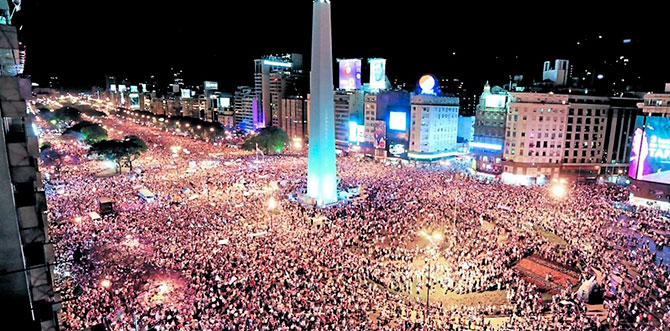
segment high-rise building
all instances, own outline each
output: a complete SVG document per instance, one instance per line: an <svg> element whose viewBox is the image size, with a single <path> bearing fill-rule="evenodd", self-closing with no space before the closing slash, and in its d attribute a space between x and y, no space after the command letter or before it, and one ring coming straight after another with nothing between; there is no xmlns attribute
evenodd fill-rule
<svg viewBox="0 0 670 331"><path fill-rule="evenodd" d="M238 86L233 98L234 104L234 108L235 126L245 130L255 130L254 122L255 116L254 112L255 106L253 88L246 86Z"/></svg>
<svg viewBox="0 0 670 331"><path fill-rule="evenodd" d="M475 159L477 171L494 175L500 175L503 169L502 167L503 151L505 143L505 131L507 114L509 103L509 95L507 91L497 86L491 88L487 81L478 104L475 117L474 132L474 141L470 144L471 150Z"/></svg>
<svg viewBox="0 0 670 331"><path fill-rule="evenodd" d="M305 78L302 67L302 54L285 54L280 56L265 56L259 59L254 60L255 68L254 80L255 78L254 93L259 111L256 118L254 118L254 123L261 127L278 126L281 115L281 100L287 94L304 93Z"/></svg>
<svg viewBox="0 0 670 331"><path fill-rule="evenodd" d="M525 184L536 178L558 176L560 173L569 105L569 96L550 93L511 92L509 106L507 114L503 166L503 180Z"/></svg>
<svg viewBox="0 0 670 331"><path fill-rule="evenodd" d="M565 176L571 176L589 179L595 178L600 172L600 165L603 161L604 141L608 115L610 108L609 97L574 94L570 94L568 100L569 104L565 137L561 174Z"/></svg>
<svg viewBox="0 0 670 331"><path fill-rule="evenodd" d="M308 135L308 103L306 98L301 96L289 96L282 99L282 117L278 126L286 132L290 141L294 141L294 139L299 139L302 141L307 141Z"/></svg>
<svg viewBox="0 0 670 331"><path fill-rule="evenodd" d="M311 71L310 87L309 134L308 170L307 179L307 196L311 197L319 205L334 203L338 200L335 149L334 96L331 24L331 7L329 0L315 0L313 4L313 17Z"/></svg>
<svg viewBox="0 0 670 331"><path fill-rule="evenodd" d="M610 98L610 109L607 115L605 127L605 134L603 144L603 154L601 169L601 174L620 175L624 176L628 172L632 143L632 139L635 127L636 117L642 115L642 110L637 107L637 104L643 102L643 97L635 94L631 94L622 96Z"/></svg>
<svg viewBox="0 0 670 331"><path fill-rule="evenodd" d="M38 139L31 121L28 115L26 101L31 95L31 84L29 80L12 75L17 73L9 69L18 64L19 58L12 56L0 56L0 127L0 192L0 237L0 293L2 293L2 313L6 318L5 324L16 330L58 330L55 311L62 299L53 289L53 270L55 261L52 244L47 232L46 198L41 176L38 167ZM16 27L9 25L8 16L0 24L0 54L14 54L19 48ZM7 8L7 1L2 0L0 4Z"/></svg>
<svg viewBox="0 0 670 331"><path fill-rule="evenodd" d="M550 81L553 85L558 86L568 85L568 80L569 72L570 68L568 60L557 59L552 67L550 60L545 62L543 68L543 81Z"/></svg>
<svg viewBox="0 0 670 331"><path fill-rule="evenodd" d="M334 94L335 120L335 139L336 145L340 148L346 148L350 142L355 140L350 137L350 130L351 122L356 122L357 125L363 125L364 92L359 90L343 91L345 90L337 90Z"/></svg>
<svg viewBox="0 0 670 331"><path fill-rule="evenodd" d="M456 151L459 116L459 101L457 97L420 94L411 96L411 110L410 145L409 143L410 158L443 157L439 154ZM392 129L395 121L393 117L389 117L389 128Z"/></svg>

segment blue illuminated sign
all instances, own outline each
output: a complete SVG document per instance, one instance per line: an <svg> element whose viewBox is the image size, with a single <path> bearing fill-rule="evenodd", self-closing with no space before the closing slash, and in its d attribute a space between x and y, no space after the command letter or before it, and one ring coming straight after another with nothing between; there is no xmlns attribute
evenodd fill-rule
<svg viewBox="0 0 670 331"><path fill-rule="evenodd" d="M492 144L486 143L476 142L472 142L468 145L472 148L478 148L482 149L495 150L499 151L503 149L503 146L501 145Z"/></svg>
<svg viewBox="0 0 670 331"><path fill-rule="evenodd" d="M263 64L265 65L282 67L286 68L290 68L292 67L292 63L282 62L268 60L264 60Z"/></svg>
<svg viewBox="0 0 670 331"><path fill-rule="evenodd" d="M393 112L393 111L389 113L389 129L391 130L402 131L406 131L407 129L407 113L403 112Z"/></svg>

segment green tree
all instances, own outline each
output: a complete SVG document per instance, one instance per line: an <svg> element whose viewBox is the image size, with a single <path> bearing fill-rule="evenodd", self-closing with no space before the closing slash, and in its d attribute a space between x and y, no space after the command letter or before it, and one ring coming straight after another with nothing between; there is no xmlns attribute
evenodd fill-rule
<svg viewBox="0 0 670 331"><path fill-rule="evenodd" d="M284 146L288 144L288 136L286 132L277 127L272 126L270 127L261 129L259 133L249 138L243 143L242 148L248 151L254 151L257 145L264 153L271 154L279 154L284 147Z"/></svg>
<svg viewBox="0 0 670 331"><path fill-rule="evenodd" d="M134 135L124 137L124 142L127 149L127 155L126 162L132 172L133 167L132 162L136 160L140 157L142 153L147 152L148 148L145 142L140 138Z"/></svg>
<svg viewBox="0 0 670 331"><path fill-rule="evenodd" d="M132 171L132 162L136 160L144 152L146 152L147 148L146 144L138 136L127 136L122 140L104 140L93 144L89 150L89 155L97 155L99 156L115 162L115 167L116 173L120 173L124 165L128 166Z"/></svg>
<svg viewBox="0 0 670 331"><path fill-rule="evenodd" d="M81 136L87 144L91 145L97 142L108 139L108 135L107 131L98 124L86 121L82 121L67 129L63 134L64 135L70 134L74 132L81 133Z"/></svg>

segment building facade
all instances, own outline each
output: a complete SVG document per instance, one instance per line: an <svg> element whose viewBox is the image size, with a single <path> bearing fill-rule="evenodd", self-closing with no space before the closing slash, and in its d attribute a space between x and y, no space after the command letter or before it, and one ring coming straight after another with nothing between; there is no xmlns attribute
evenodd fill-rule
<svg viewBox="0 0 670 331"><path fill-rule="evenodd" d="M55 292L53 285L55 261L53 245L47 231L47 209L45 192L38 166L39 150L37 137L27 111L26 101L31 97L31 83L28 79L17 77L14 69L22 60L14 55L19 48L17 29L7 20L0 23L0 53L5 54L0 59L0 127L0 188L3 192L0 196L0 266L0 293L2 293L3 314L6 318L5 324L16 330L58 330L56 313L62 300L60 293ZM6 7L6 1L2 1Z"/></svg>
<svg viewBox="0 0 670 331"><path fill-rule="evenodd" d="M246 86L238 86L233 98L234 110L235 126L242 128L244 130L251 130L255 129L254 124L254 97L253 88Z"/></svg>
<svg viewBox="0 0 670 331"><path fill-rule="evenodd" d="M292 94L305 89L302 85L304 84L305 77L302 70L303 62L301 54L286 54L277 56L265 56L260 59L254 60L255 71L254 78L254 96L259 110L253 122L259 127L268 127L274 125L278 127L281 115L281 101L287 93Z"/></svg>
<svg viewBox="0 0 670 331"><path fill-rule="evenodd" d="M456 150L457 146L458 127L459 117L459 99L455 97L426 95L412 95L411 100L410 140L409 149L411 153L427 155L437 154Z"/></svg>
<svg viewBox="0 0 670 331"><path fill-rule="evenodd" d="M298 139L302 141L307 141L308 137L308 130L309 126L308 119L308 104L307 99L301 96L293 96L282 99L282 116L278 126L286 132L290 141L294 141Z"/></svg>
<svg viewBox="0 0 670 331"><path fill-rule="evenodd" d="M519 183L532 178L558 176L560 173L569 105L569 95L558 95L551 93L541 93L511 92L509 108L507 113L503 165L503 175L508 174L509 178L519 179Z"/></svg>
<svg viewBox="0 0 670 331"><path fill-rule="evenodd" d="M506 121L510 98L507 91L497 86L492 88L487 83L479 100L475 116L474 133L474 140L470 145L471 151L475 160L475 171L493 175L499 175L503 172L502 163L505 143Z"/></svg>

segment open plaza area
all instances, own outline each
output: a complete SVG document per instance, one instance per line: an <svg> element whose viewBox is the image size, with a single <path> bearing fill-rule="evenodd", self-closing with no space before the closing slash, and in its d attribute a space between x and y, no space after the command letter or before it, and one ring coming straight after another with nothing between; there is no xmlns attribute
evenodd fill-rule
<svg viewBox="0 0 670 331"><path fill-rule="evenodd" d="M667 215L648 209L621 208L625 192L616 186L565 185L563 195L550 188L509 186L496 181L483 183L472 176L439 166L424 168L398 166L344 156L337 159L340 189L360 188L360 195L326 208L317 208L288 198L304 190L307 161L305 155L262 156L153 126L154 119L138 120L122 110L97 119L113 139L135 134L147 143L148 151L118 174L105 162L88 157L88 146L44 128L43 138L64 155L60 164L45 166L49 229L58 262L54 284L64 295L60 319L66 329L82 329L100 324L114 330L147 329L188 330L536 330L663 329L668 327L668 267L661 251L669 242ZM113 202L113 212L100 216L100 198Z"/></svg>

